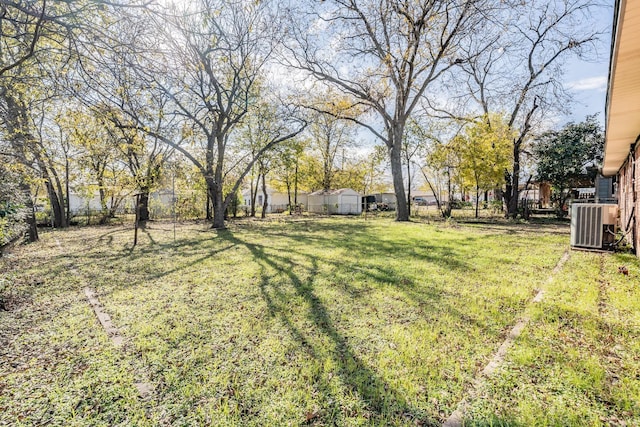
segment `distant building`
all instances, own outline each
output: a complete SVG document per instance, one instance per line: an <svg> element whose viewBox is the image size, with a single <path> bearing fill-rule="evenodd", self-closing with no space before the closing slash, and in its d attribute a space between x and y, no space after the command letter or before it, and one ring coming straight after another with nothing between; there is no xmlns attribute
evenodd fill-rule
<svg viewBox="0 0 640 427"><path fill-rule="evenodd" d="M361 194L352 189L346 188L326 191L316 191L308 195L308 211L313 213L328 214L358 214L362 213L362 209Z"/></svg>
<svg viewBox="0 0 640 427"><path fill-rule="evenodd" d="M369 194L363 198L363 203L367 204L362 209L366 208L370 210L384 210L384 211L396 209L396 198L395 193L389 192L381 192L379 193L373 193Z"/></svg>
<svg viewBox="0 0 640 427"><path fill-rule="evenodd" d="M269 187L268 186L266 199L267 203L267 208L266 213L281 213L289 209L289 197L287 192L281 192ZM305 210L308 202L308 193L303 191L297 191L297 204L302 206ZM263 208L264 196L262 189L258 188L255 200L256 208ZM242 192L243 205L247 206L251 206L251 193L249 188ZM295 203L293 192L291 195L291 204Z"/></svg>

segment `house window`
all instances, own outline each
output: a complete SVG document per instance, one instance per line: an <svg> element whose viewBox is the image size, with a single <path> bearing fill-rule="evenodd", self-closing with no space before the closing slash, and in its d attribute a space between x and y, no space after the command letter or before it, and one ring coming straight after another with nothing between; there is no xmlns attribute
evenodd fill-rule
<svg viewBox="0 0 640 427"><path fill-rule="evenodd" d="M258 205L262 205L263 203L263 197L262 195L258 195Z"/></svg>

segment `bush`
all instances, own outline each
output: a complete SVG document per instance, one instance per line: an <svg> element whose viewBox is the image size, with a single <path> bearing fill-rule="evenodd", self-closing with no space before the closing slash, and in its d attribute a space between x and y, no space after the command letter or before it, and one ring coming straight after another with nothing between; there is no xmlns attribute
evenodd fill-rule
<svg viewBox="0 0 640 427"><path fill-rule="evenodd" d="M474 205L471 202L467 201L462 201L457 199L453 199L451 203L451 208L454 209L459 209L470 208Z"/></svg>

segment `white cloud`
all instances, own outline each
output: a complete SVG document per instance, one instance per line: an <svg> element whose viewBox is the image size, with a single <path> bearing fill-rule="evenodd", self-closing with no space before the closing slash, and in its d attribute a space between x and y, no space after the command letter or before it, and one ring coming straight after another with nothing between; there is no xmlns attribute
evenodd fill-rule
<svg viewBox="0 0 640 427"><path fill-rule="evenodd" d="M599 76L597 77L591 77L569 82L567 86L571 89L579 91L590 90L596 90L602 92L606 91L607 85L607 76Z"/></svg>

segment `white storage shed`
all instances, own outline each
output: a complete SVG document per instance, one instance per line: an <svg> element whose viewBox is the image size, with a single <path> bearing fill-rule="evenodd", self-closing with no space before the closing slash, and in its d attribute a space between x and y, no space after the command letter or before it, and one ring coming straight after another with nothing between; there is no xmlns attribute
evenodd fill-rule
<svg viewBox="0 0 640 427"><path fill-rule="evenodd" d="M308 211L313 213L330 214L360 214L362 211L361 195L353 189L347 188L327 191L316 191L308 195Z"/></svg>

